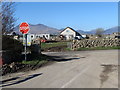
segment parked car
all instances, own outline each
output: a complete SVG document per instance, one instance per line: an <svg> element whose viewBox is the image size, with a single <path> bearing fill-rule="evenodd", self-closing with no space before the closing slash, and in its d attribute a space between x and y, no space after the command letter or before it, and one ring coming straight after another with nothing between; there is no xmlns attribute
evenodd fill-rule
<svg viewBox="0 0 120 90"><path fill-rule="evenodd" d="M74 36L74 40L79 40L84 39L84 38L80 36L76 36L75 38Z"/></svg>
<svg viewBox="0 0 120 90"><path fill-rule="evenodd" d="M120 39L120 36L115 36L116 39Z"/></svg>
<svg viewBox="0 0 120 90"><path fill-rule="evenodd" d="M43 39L40 39L42 40L40 41L45 43L47 40Z"/></svg>

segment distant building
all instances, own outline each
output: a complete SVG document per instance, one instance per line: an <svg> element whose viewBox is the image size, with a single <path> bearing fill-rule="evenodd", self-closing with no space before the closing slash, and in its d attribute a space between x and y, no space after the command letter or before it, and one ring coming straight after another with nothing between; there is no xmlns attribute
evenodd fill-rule
<svg viewBox="0 0 120 90"><path fill-rule="evenodd" d="M50 40L51 38L50 39L50 34L27 34L27 38L28 40L33 42L39 39L40 41L41 38L46 40ZM23 35L19 36L15 35L13 38L17 40L23 41Z"/></svg>
<svg viewBox="0 0 120 90"><path fill-rule="evenodd" d="M18 37L17 35L13 37L13 39L18 40L19 35Z"/></svg>
<svg viewBox="0 0 120 90"><path fill-rule="evenodd" d="M109 39L120 38L120 33L118 32L114 32L116 33L106 35L106 38Z"/></svg>
<svg viewBox="0 0 120 90"><path fill-rule="evenodd" d="M64 36L66 40L81 39L83 38L81 34L80 34L76 31L73 29L69 27L65 28L60 34L60 35Z"/></svg>
<svg viewBox="0 0 120 90"><path fill-rule="evenodd" d="M33 40L39 38L45 38L46 40L50 40L50 34L30 34L31 36L32 41Z"/></svg>

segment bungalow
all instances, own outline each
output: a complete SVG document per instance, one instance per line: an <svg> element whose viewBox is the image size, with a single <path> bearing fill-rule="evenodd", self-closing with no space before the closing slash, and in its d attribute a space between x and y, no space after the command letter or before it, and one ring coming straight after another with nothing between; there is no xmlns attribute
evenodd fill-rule
<svg viewBox="0 0 120 90"><path fill-rule="evenodd" d="M69 27L65 28L60 34L60 35L64 36L66 40L81 39L83 38L81 34L80 34L76 31L73 29Z"/></svg>

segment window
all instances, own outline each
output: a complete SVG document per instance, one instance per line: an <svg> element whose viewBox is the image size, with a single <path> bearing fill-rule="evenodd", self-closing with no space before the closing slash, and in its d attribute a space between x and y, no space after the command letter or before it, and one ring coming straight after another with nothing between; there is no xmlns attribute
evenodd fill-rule
<svg viewBox="0 0 120 90"><path fill-rule="evenodd" d="M30 37L33 38L33 36Z"/></svg>
<svg viewBox="0 0 120 90"><path fill-rule="evenodd" d="M69 30L66 30L66 32L69 32Z"/></svg>

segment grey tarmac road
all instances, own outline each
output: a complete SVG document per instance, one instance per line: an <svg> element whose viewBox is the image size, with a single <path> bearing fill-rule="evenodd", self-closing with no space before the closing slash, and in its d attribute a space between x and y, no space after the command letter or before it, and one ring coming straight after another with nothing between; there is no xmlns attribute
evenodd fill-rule
<svg viewBox="0 0 120 90"><path fill-rule="evenodd" d="M11 77L14 78L19 76L20 77L16 79L9 82L6 82L2 85L6 88L118 88L118 50L97 50L95 51L79 51L61 52L43 52L44 54L56 57L57 61L56 63L43 67L34 71L28 72L26 72L16 73L12 75L4 76L3 79L4 80L11 78Z"/></svg>

